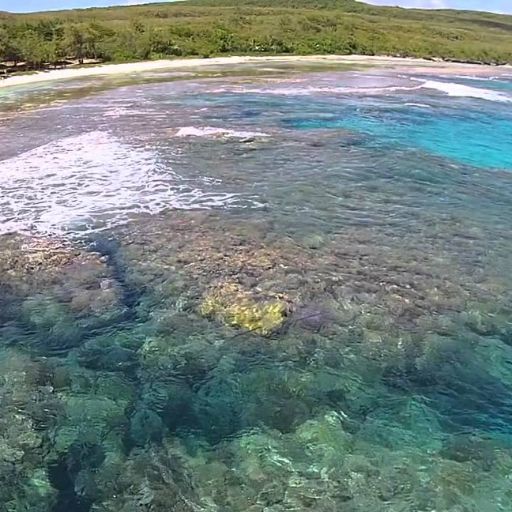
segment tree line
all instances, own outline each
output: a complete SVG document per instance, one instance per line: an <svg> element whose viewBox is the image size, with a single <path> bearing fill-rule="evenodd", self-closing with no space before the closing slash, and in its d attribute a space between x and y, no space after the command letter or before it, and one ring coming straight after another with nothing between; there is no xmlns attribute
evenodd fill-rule
<svg viewBox="0 0 512 512"><path fill-rule="evenodd" d="M70 59L81 64L86 58L114 62L183 56L204 56L235 54L352 54L409 56L501 64L512 61L512 17L449 11L431 12L371 6L346 0L317 0L323 8L312 9L302 0L284 0L237 3L232 0L198 0L189 3L163 4L103 9L92 9L28 15L5 15L0 18L0 62L23 63L34 69L58 65Z"/></svg>
<svg viewBox="0 0 512 512"><path fill-rule="evenodd" d="M4 24L0 29L0 60L16 63L25 62L31 67L39 68L45 65L56 65L67 58L72 58L82 62L86 58L98 58L100 50L99 45L106 34L106 28L94 23L87 24L64 24L57 21L41 21L34 24L27 23L19 24Z"/></svg>

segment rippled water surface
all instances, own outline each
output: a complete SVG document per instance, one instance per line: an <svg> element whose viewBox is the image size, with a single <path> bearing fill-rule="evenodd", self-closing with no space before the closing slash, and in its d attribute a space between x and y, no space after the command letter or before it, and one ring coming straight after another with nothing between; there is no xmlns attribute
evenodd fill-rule
<svg viewBox="0 0 512 512"><path fill-rule="evenodd" d="M3 90L0 96L0 311L0 510L13 511L340 512L491 512L512 510L512 142L512 77L503 72L492 78L378 70L352 71L238 70L235 77L160 75L142 80L73 82Z"/></svg>

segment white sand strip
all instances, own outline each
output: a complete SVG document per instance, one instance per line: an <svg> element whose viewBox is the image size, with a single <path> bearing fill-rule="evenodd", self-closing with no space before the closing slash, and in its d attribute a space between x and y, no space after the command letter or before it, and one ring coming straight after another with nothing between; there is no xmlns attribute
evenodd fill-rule
<svg viewBox="0 0 512 512"><path fill-rule="evenodd" d="M351 64L368 65L391 68L405 68L410 71L419 72L468 73L482 75L490 75L499 72L512 72L512 66L490 66L428 61L423 59L352 55L348 56L326 55L322 56L264 56L260 57L246 56L238 56L211 58L207 59L201 58L148 61L122 64L111 64L80 68L51 70L39 72L33 74L19 75L0 80L0 88L87 77L141 73L148 71L165 70L180 70L194 68L205 68L211 66L230 66L238 64L263 63L281 63L342 64Z"/></svg>

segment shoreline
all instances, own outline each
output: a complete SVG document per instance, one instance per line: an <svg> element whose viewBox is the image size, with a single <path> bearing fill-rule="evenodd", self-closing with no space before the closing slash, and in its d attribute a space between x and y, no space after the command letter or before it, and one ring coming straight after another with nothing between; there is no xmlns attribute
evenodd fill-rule
<svg viewBox="0 0 512 512"><path fill-rule="evenodd" d="M208 58L174 59L115 64L105 64L83 68L50 70L37 72L33 74L13 76L0 80L0 88L4 88L48 82L98 76L111 76L161 70L177 71L194 68L206 68L210 66L218 66L242 64L273 63L289 63L328 64L332 65L339 64L369 65L389 69L397 68L403 71L416 72L440 72L452 74L464 72L482 76L494 75L500 71L507 71L512 72L512 65L496 66L481 64L458 63L443 61L433 61L424 59L378 56L352 55L313 55L311 56L235 56Z"/></svg>

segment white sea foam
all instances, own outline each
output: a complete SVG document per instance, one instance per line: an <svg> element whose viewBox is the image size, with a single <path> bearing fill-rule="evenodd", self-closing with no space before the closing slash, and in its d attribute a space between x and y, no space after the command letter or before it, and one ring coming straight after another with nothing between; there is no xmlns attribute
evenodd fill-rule
<svg viewBox="0 0 512 512"><path fill-rule="evenodd" d="M218 192L218 183L185 181L160 161L157 153L149 149L135 148L104 132L96 131L58 140L36 148L17 156L0 162L0 232L31 231L46 233L57 233L96 230L127 221L140 212L156 213L168 208L186 209L258 205L237 194ZM197 186L208 187L208 192Z"/></svg>
<svg viewBox="0 0 512 512"><path fill-rule="evenodd" d="M442 82L431 80L423 81L422 88L434 89L454 97L465 97L482 99L490 101L503 102L512 102L512 97L504 93L478 88L456 83L448 82Z"/></svg>
<svg viewBox="0 0 512 512"><path fill-rule="evenodd" d="M261 132L241 131L215 127L198 127L190 126L188 127L182 127L177 130L176 137L220 137L244 139L256 137L268 137L269 135Z"/></svg>
<svg viewBox="0 0 512 512"><path fill-rule="evenodd" d="M419 108L429 109L432 108L430 105L421 103L409 102L410 103L405 103L405 106L409 106Z"/></svg>
<svg viewBox="0 0 512 512"><path fill-rule="evenodd" d="M316 94L347 94L370 95L384 95L400 91L409 91L419 89L421 86L412 85L405 85L403 86L371 87L326 86L321 87L317 86L293 87L241 87L234 89L224 88L222 92L233 92L272 95L297 96L308 96Z"/></svg>
<svg viewBox="0 0 512 512"><path fill-rule="evenodd" d="M463 74L459 75L439 75L444 78L449 79L454 79L452 78L459 79L481 81L493 80L495 78L487 76L470 75L466 75Z"/></svg>
<svg viewBox="0 0 512 512"><path fill-rule="evenodd" d="M446 79L459 79L484 82L487 81L496 81L496 80L500 81L507 78L511 75L502 74L490 76L488 75L480 76L475 74L471 75L461 74L459 75L438 75Z"/></svg>
<svg viewBox="0 0 512 512"><path fill-rule="evenodd" d="M106 110L103 114L103 116L108 117L115 118L119 118L124 116L133 115L146 115L147 111L139 109L128 108L123 106L115 107Z"/></svg>
<svg viewBox="0 0 512 512"><path fill-rule="evenodd" d="M285 85L292 81L283 82L278 86L272 86L250 87L245 86L225 87L221 90L215 92L230 92L272 95L295 96L306 96L324 94L386 95L401 92L415 91L423 88L430 89L434 89L452 96L476 98L492 101L508 102L512 102L512 97L505 93L470 86L451 82L444 82L432 80L425 80L417 78L405 77L409 80L421 83L415 84L411 84L380 86L366 86L362 85L352 86L315 86Z"/></svg>

